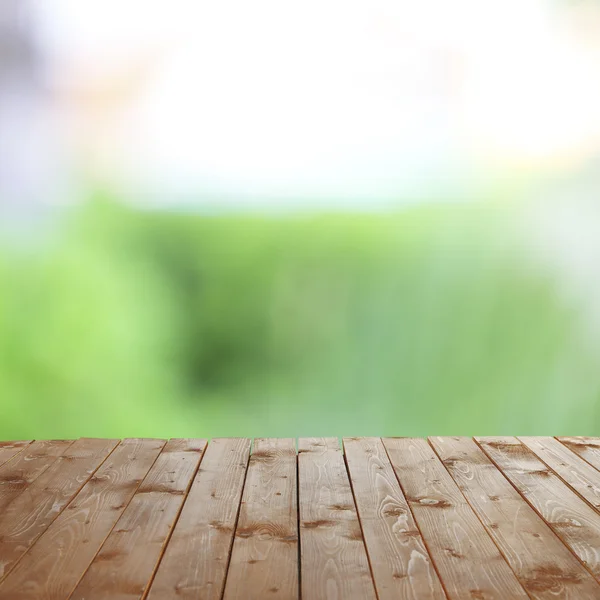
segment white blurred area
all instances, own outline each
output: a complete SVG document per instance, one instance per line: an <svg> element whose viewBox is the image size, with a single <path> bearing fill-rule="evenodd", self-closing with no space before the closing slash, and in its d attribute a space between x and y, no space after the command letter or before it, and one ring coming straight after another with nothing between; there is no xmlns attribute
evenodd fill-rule
<svg viewBox="0 0 600 600"><path fill-rule="evenodd" d="M34 213L47 204L72 202L86 185L100 185L138 203L189 208L376 208L422 198L447 199L474 197L514 181L551 182L572 177L589 183L582 194L599 191L600 172L600 2L596 0L455 0L378 0L254 0L144 2L135 0L0 0L0 207L4 213Z"/></svg>

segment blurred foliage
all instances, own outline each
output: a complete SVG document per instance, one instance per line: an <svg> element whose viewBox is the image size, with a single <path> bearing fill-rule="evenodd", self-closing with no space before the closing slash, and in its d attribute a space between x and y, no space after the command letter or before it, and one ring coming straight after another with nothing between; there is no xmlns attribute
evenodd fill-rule
<svg viewBox="0 0 600 600"><path fill-rule="evenodd" d="M48 238L26 253L5 247L0 253L0 438L103 436L246 436L488 434L599 434L597 354L586 343L578 316L561 302L554 280L528 262L510 207L491 205L419 206L395 214L286 216L213 216L141 211L98 199L67 215Z"/></svg>

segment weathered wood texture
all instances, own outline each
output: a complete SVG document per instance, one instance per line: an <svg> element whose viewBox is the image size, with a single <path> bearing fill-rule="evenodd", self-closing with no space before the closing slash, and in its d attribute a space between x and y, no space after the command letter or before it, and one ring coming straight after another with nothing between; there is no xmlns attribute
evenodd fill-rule
<svg viewBox="0 0 600 600"><path fill-rule="evenodd" d="M71 445L72 441L56 440L58 441L38 441L25 448L12 459L6 462L0 469L0 514L26 489L47 469L51 466L62 453Z"/></svg>
<svg viewBox="0 0 600 600"><path fill-rule="evenodd" d="M297 474L295 441L291 439L256 439L249 464L224 595L224 600L262 600L266 598L291 600L299 597L297 486Z"/></svg>
<svg viewBox="0 0 600 600"><path fill-rule="evenodd" d="M0 514L0 530L2 534L0 541L0 580L6 577L19 560L63 510L117 445L117 440L81 439L71 445L40 475L15 498Z"/></svg>
<svg viewBox="0 0 600 600"><path fill-rule="evenodd" d="M315 600L329 597L341 598L355 597L376 600L375 592L362 534L342 453L336 438L304 438L299 440L298 468L299 484L299 506L301 553L301 596L303 600Z"/></svg>
<svg viewBox="0 0 600 600"><path fill-rule="evenodd" d="M511 482L519 492L569 548L574 552L596 578L600 580L600 514L592 508L560 479L557 475L530 450L514 437L486 437L476 439L486 453Z"/></svg>
<svg viewBox="0 0 600 600"><path fill-rule="evenodd" d="M425 439L394 438L383 440L390 459L417 523L426 541L427 546L449 598L484 598L488 599L527 598L527 595L454 481Z"/></svg>
<svg viewBox="0 0 600 600"><path fill-rule="evenodd" d="M571 599L591 599L600 597L600 587L583 566L528 504L476 444L470 438L437 438L430 438L432 446L455 481L525 589L532 598L550 600L558 598Z"/></svg>
<svg viewBox="0 0 600 600"><path fill-rule="evenodd" d="M49 527L11 573L0 585L0 595L15 600L23 600L34 597L40 600L62 600L70 595L129 502L164 445L164 441L131 439L123 441L83 488L78 495Z"/></svg>
<svg viewBox="0 0 600 600"><path fill-rule="evenodd" d="M355 499L371 563L375 583L380 600L398 598L416 599L427 598L444 598L443 590L415 521L398 483L382 442L379 438L343 438L349 472L353 487Z"/></svg>
<svg viewBox="0 0 600 600"><path fill-rule="evenodd" d="M29 445L32 441L16 441L12 442L0 442L0 466L1 466L10 460L19 453L24 450L25 447Z"/></svg>
<svg viewBox="0 0 600 600"><path fill-rule="evenodd" d="M0 600L271 600L326 600L459 599L476 600L533 598L539 600L600 598L600 440L593 438L461 438L437 437L428 439L345 438L342 452L338 438L301 438L297 447L292 439L257 439L251 454L249 439L165 440L152 439L0 442Z"/></svg>
<svg viewBox="0 0 600 600"><path fill-rule="evenodd" d="M250 439L214 439L208 447L156 576L149 595L149 600L186 599L218 600L222 597L229 559L248 462L250 447Z"/></svg>
<svg viewBox="0 0 600 600"><path fill-rule="evenodd" d="M558 440L570 450L582 458L597 469L600 469L600 438L578 437L559 437Z"/></svg>
<svg viewBox="0 0 600 600"><path fill-rule="evenodd" d="M566 483L594 508L600 509L600 472L589 464L575 456L572 452L554 438L528 437L517 438L532 451Z"/></svg>
<svg viewBox="0 0 600 600"><path fill-rule="evenodd" d="M131 500L89 568L71 596L73 600L105 599L124 600L143 597L149 585L196 471L206 445L204 440L171 440L164 448Z"/></svg>

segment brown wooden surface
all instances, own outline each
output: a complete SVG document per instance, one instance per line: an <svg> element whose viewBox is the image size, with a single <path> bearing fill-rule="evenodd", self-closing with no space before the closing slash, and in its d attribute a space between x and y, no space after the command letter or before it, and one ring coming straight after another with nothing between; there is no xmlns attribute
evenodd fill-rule
<svg viewBox="0 0 600 600"><path fill-rule="evenodd" d="M177 519L192 480L195 475L206 444L204 440L171 440L163 449L87 571L71 596L73 600L105 599L120 600L143 597L150 583L172 529Z"/></svg>
<svg viewBox="0 0 600 600"><path fill-rule="evenodd" d="M474 600L534 598L538 600L600 598L600 440L596 438L434 438L428 439L345 438L341 450L338 438L304 438L296 440L256 439L252 453L248 439L184 440L101 440L0 442L0 600L217 600L252 599L317 600L376 600L438 598Z"/></svg>
<svg viewBox="0 0 600 600"><path fill-rule="evenodd" d="M298 557L297 471L295 441L291 439L256 439L249 464L224 595L224 600L263 600L267 598L289 600L299 598Z"/></svg>
<svg viewBox="0 0 600 600"><path fill-rule="evenodd" d="M206 452L152 586L149 596L150 600L176 599L181 600L188 599L217 600L222 597L239 507L247 469L250 450L250 439L216 439L211 442Z"/></svg>
<svg viewBox="0 0 600 600"><path fill-rule="evenodd" d="M488 599L527 598L527 595L454 481L426 440L405 438L384 439L384 443L401 486L405 494L449 598L455 599L480 597Z"/></svg>
<svg viewBox="0 0 600 600"><path fill-rule="evenodd" d="M0 513L0 530L2 534L0 541L0 580L5 577L29 548L58 516L117 445L117 440L81 439L71 445L38 477Z"/></svg>
<svg viewBox="0 0 600 600"><path fill-rule="evenodd" d="M299 510L301 553L301 596L303 600L315 600L328 597L343 598L355 596L367 600L376 600L375 592L362 534L342 453L337 438L300 438L299 443L298 466L299 492Z"/></svg>
<svg viewBox="0 0 600 600"><path fill-rule="evenodd" d="M600 438L578 437L559 437L558 440L560 442L573 452L582 458L597 469L600 469Z"/></svg>
<svg viewBox="0 0 600 600"><path fill-rule="evenodd" d="M355 499L367 546L379 600L398 598L416 599L427 598L443 598L444 594L437 575L407 502L400 488L382 442L379 438L344 438L344 447Z"/></svg>
<svg viewBox="0 0 600 600"><path fill-rule="evenodd" d="M158 440L140 440L130 439L122 442L88 482L77 496L48 528L33 547L0 585L0 597L4 596L13 600L23 600L34 597L40 600L62 600L70 595L122 513L166 442Z"/></svg>
<svg viewBox="0 0 600 600"><path fill-rule="evenodd" d="M542 437L522 437L517 438L532 451L566 483L592 506L596 509L600 508L600 472L586 462L573 455L570 450L554 438Z"/></svg>
<svg viewBox="0 0 600 600"><path fill-rule="evenodd" d="M25 448L12 459L0 467L0 514L29 486L47 469L55 462L58 457L71 445L72 441L55 440L57 441L37 441Z"/></svg>
<svg viewBox="0 0 600 600"><path fill-rule="evenodd" d="M13 442L0 442L0 467L10 460L19 453L24 450L25 447L29 445L32 441L15 441Z"/></svg>
<svg viewBox="0 0 600 600"><path fill-rule="evenodd" d="M486 437L476 439L485 452L502 471L521 494L571 550L580 558L595 577L600 580L600 514L590 506L561 480L558 476L530 450L515 437Z"/></svg>
<svg viewBox="0 0 600 600"><path fill-rule="evenodd" d="M430 438L432 446L455 481L525 589L532 598L543 600L566 599L587 599L600 598L600 587L583 566L520 495L505 477L495 467L474 441L468 438L437 438Z"/></svg>

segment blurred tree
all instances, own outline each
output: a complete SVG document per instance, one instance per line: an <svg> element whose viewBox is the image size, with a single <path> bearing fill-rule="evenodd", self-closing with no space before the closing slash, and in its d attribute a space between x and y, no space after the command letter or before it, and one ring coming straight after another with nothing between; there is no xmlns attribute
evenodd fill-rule
<svg viewBox="0 0 600 600"><path fill-rule="evenodd" d="M0 392L3 414L0 437L106 435L236 435L496 433L597 433L598 380L596 358L578 318L561 299L551 278L533 266L515 227L514 209L502 205L429 206L389 215L322 215L302 218L218 217L134 211L109 202L94 202L75 213L41 253L17 256L4 253L0 268Z"/></svg>

